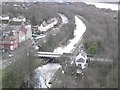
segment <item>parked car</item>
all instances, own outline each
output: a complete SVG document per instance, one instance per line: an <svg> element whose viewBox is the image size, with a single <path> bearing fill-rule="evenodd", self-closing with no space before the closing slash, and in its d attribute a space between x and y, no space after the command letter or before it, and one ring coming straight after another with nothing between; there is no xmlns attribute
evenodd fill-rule
<svg viewBox="0 0 120 90"><path fill-rule="evenodd" d="M13 53L9 53L8 56L10 58L14 56L14 54Z"/></svg>

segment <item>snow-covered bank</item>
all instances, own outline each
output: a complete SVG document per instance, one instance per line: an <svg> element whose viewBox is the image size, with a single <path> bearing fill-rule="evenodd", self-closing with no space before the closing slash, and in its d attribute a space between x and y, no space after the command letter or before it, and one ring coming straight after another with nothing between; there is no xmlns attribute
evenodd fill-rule
<svg viewBox="0 0 120 90"><path fill-rule="evenodd" d="M82 19L78 18L78 16L75 16L75 20L76 28L74 31L74 38L72 40L68 40L71 42L66 46L59 47L55 49L54 48L54 52L56 52L60 53L58 52L63 53L69 53L73 50L71 49L74 49L75 44L79 43L78 42L82 37L82 36L86 30L86 26L85 25L81 20Z"/></svg>
<svg viewBox="0 0 120 90"><path fill-rule="evenodd" d="M94 5L98 8L102 8L114 10L118 10L118 4L114 4L102 3L96 3L84 2L89 5Z"/></svg>
<svg viewBox="0 0 120 90"><path fill-rule="evenodd" d="M60 68L61 68L60 64L50 63L48 64L47 64L43 66L36 69L35 72L36 73L35 78L37 78L38 82L36 86L34 87L37 88L46 88L51 86L49 83L49 82L52 78L56 71Z"/></svg>
<svg viewBox="0 0 120 90"><path fill-rule="evenodd" d="M57 14L61 17L62 21L63 25L64 24L68 23L68 18L64 15L60 13Z"/></svg>

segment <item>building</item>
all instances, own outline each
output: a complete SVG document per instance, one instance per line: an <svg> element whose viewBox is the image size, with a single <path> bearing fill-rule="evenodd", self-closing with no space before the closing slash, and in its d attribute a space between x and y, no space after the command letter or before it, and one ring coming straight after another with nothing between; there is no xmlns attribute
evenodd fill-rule
<svg viewBox="0 0 120 90"><path fill-rule="evenodd" d="M26 40L30 39L31 37L32 39L32 32L31 25L30 24L26 24L25 27L27 29L26 36Z"/></svg>
<svg viewBox="0 0 120 90"><path fill-rule="evenodd" d="M8 15L4 14L3 13L0 17L0 27L2 30L5 29L6 25L9 23L10 19L10 17Z"/></svg>
<svg viewBox="0 0 120 90"><path fill-rule="evenodd" d="M26 18L23 16L19 16L16 18L12 18L11 22L10 20L10 25L11 25L17 28L17 30L19 38L19 43L23 42L23 41L27 40L32 37L32 34L31 25L26 22Z"/></svg>
<svg viewBox="0 0 120 90"><path fill-rule="evenodd" d="M8 21L10 22L4 26L3 23L1 24L2 30L0 32L0 44L2 48L9 50L13 50L17 48L21 42L22 42L31 38L32 36L31 25L26 23L25 21L27 20L21 17L21 21L20 18L20 16L18 19L13 19Z"/></svg>
<svg viewBox="0 0 120 90"><path fill-rule="evenodd" d="M2 49L3 48L6 50L13 50L17 48L19 44L18 35L18 34L13 28L12 31L9 27L9 29L7 28L4 30L3 31L0 37L0 42L1 40L0 45L2 45Z"/></svg>
<svg viewBox="0 0 120 90"><path fill-rule="evenodd" d="M8 15L4 14L3 13L0 17L0 21L3 21L9 23L7 22L11 19L10 18Z"/></svg>
<svg viewBox="0 0 120 90"><path fill-rule="evenodd" d="M38 26L33 26L31 27L32 29L32 33L40 33L39 29L38 31Z"/></svg>
<svg viewBox="0 0 120 90"><path fill-rule="evenodd" d="M26 30L25 26L22 25L20 28L19 33L19 41L20 43L26 40L26 36L27 28Z"/></svg>
<svg viewBox="0 0 120 90"><path fill-rule="evenodd" d="M41 32L45 32L55 26L58 22L57 18L53 18L47 21L44 21L38 28L39 31Z"/></svg>
<svg viewBox="0 0 120 90"><path fill-rule="evenodd" d="M15 22L26 22L26 18L23 16L20 16L12 18L12 21Z"/></svg>
<svg viewBox="0 0 120 90"><path fill-rule="evenodd" d="M18 43L17 34L14 30L13 28L9 27L8 26L10 19L8 15L4 14L3 13L0 17L0 29L1 27L0 34L0 47L6 49L13 50L13 49L18 47Z"/></svg>
<svg viewBox="0 0 120 90"><path fill-rule="evenodd" d="M33 36L32 35L31 25L28 25L22 24L19 31L19 41L20 43L29 39Z"/></svg>
<svg viewBox="0 0 120 90"><path fill-rule="evenodd" d="M75 62L77 69L77 73L82 73L80 72L86 68L88 64L88 60L87 55L82 49L81 51L76 57Z"/></svg>

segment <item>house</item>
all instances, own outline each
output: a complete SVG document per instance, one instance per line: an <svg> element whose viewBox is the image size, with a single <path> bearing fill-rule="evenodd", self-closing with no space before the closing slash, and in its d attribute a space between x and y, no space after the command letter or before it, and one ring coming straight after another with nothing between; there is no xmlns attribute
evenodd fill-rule
<svg viewBox="0 0 120 90"><path fill-rule="evenodd" d="M3 13L0 17L0 20L4 21L5 20L9 21L10 19L10 17L8 15L4 14Z"/></svg>
<svg viewBox="0 0 120 90"><path fill-rule="evenodd" d="M19 44L18 39L13 36L8 36L10 37L6 37L3 41L4 41L3 44L4 48L9 50L13 50L17 48Z"/></svg>
<svg viewBox="0 0 120 90"><path fill-rule="evenodd" d="M27 24L23 21L26 21L26 19L24 19L21 17L19 17L23 20L15 19L10 20L8 24L4 26L0 32L0 44L2 48L9 50L13 50L18 47L20 43L31 38L32 36L31 25L29 24ZM1 23L0 25L3 27L3 26Z"/></svg>
<svg viewBox="0 0 120 90"><path fill-rule="evenodd" d="M20 43L31 38L32 38L32 34L31 25L26 25L23 23L22 22L19 32L19 41Z"/></svg>
<svg viewBox="0 0 120 90"><path fill-rule="evenodd" d="M25 27L27 29L26 36L26 40L30 39L31 37L32 39L32 32L31 25L30 24L26 24Z"/></svg>
<svg viewBox="0 0 120 90"><path fill-rule="evenodd" d="M18 27L17 27L13 25L8 24L10 23L10 19L8 15L3 14L3 15L0 16L0 21L3 23L0 23L1 30L0 35L0 42L1 40L0 45L1 47L7 50L13 50L18 47L19 43L18 38L18 32L17 34Z"/></svg>
<svg viewBox="0 0 120 90"><path fill-rule="evenodd" d="M38 26L33 26L31 27L32 29L32 33L39 33Z"/></svg>
<svg viewBox="0 0 120 90"><path fill-rule="evenodd" d="M8 15L4 14L3 13L0 17L0 28L4 29L4 27L7 27L5 26L9 23L10 17Z"/></svg>
<svg viewBox="0 0 120 90"><path fill-rule="evenodd" d="M19 33L19 41L20 43L26 40L26 36L27 30L25 27L25 26L22 25L20 28Z"/></svg>
<svg viewBox="0 0 120 90"><path fill-rule="evenodd" d="M15 22L26 22L26 18L23 16L20 16L12 18L12 21Z"/></svg>
<svg viewBox="0 0 120 90"><path fill-rule="evenodd" d="M19 43L20 43L31 38L32 37L32 33L31 26L30 24L26 23L26 18L23 16L19 16L16 18L12 18L12 19L9 24L17 28L17 31L19 35Z"/></svg>
<svg viewBox="0 0 120 90"><path fill-rule="evenodd" d="M81 68L81 70L85 69L88 63L87 64L88 57L87 59L87 55L82 49L81 51L76 57L75 62L79 72Z"/></svg>
<svg viewBox="0 0 120 90"><path fill-rule="evenodd" d="M7 28L5 31L4 29L0 37L0 42L1 40L0 45L2 45L3 48L7 50L13 50L17 48L19 44L18 37L18 33L14 30L9 29L9 31Z"/></svg>
<svg viewBox="0 0 120 90"><path fill-rule="evenodd" d="M0 44L4 49L9 50L13 50L17 48L21 42L25 41L31 38L32 36L31 28L30 25L22 25L19 27L13 26L15 27L11 26L9 26L9 24L7 29L2 31L0 35Z"/></svg>
<svg viewBox="0 0 120 90"><path fill-rule="evenodd" d="M59 21L55 18L53 18L47 21L44 21L38 28L39 31L41 32L45 32L55 26L58 22Z"/></svg>

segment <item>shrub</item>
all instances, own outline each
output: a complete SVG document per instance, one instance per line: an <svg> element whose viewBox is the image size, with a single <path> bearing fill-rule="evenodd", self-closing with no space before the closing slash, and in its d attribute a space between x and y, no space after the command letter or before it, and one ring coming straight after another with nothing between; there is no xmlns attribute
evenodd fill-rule
<svg viewBox="0 0 120 90"><path fill-rule="evenodd" d="M87 52L87 53L91 54L95 54L98 48L98 44L97 44L94 42L90 41L86 41L84 44L85 48Z"/></svg>
<svg viewBox="0 0 120 90"><path fill-rule="evenodd" d="M88 48L88 52L91 54L95 54L97 49L95 46L91 46Z"/></svg>

